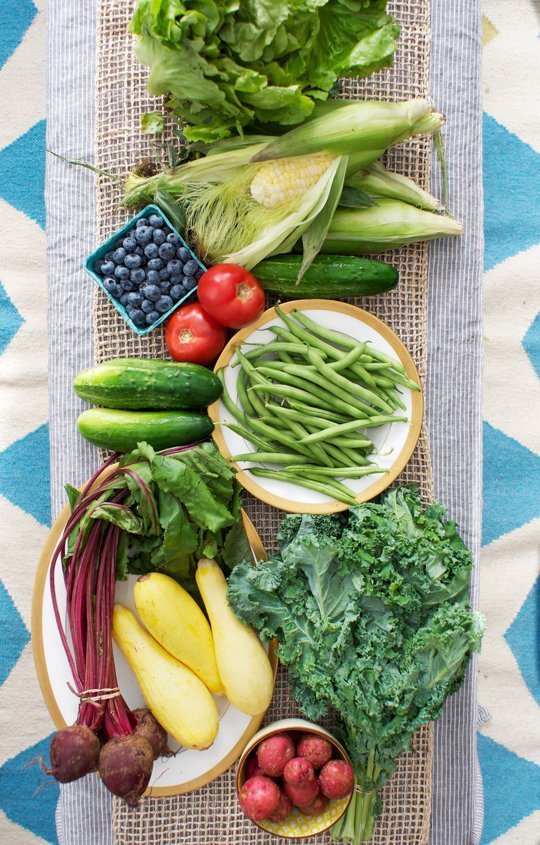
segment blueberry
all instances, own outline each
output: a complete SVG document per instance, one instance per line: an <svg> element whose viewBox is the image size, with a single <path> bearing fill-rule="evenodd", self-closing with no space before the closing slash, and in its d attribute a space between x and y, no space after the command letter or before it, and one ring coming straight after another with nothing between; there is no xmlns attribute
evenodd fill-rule
<svg viewBox="0 0 540 845"><path fill-rule="evenodd" d="M117 279L121 280L129 278L130 270L126 267L121 265L117 265L114 270L114 275Z"/></svg>
<svg viewBox="0 0 540 845"><path fill-rule="evenodd" d="M106 291L109 292L116 286L116 279L115 279L111 277L106 277L103 281L103 286Z"/></svg>
<svg viewBox="0 0 540 845"><path fill-rule="evenodd" d="M147 325L151 325L157 321L159 319L160 315L156 310L152 310L152 311L146 314L146 323Z"/></svg>
<svg viewBox="0 0 540 845"><path fill-rule="evenodd" d="M159 247L159 256L166 261L168 261L174 257L176 251L174 245L166 242Z"/></svg>
<svg viewBox="0 0 540 845"><path fill-rule="evenodd" d="M143 217L136 221L136 229L138 229L142 227L148 227L149 223L148 219L144 217Z"/></svg>
<svg viewBox="0 0 540 845"><path fill-rule="evenodd" d="M146 279L146 272L142 268L138 268L130 271L130 278L133 283L137 285L140 285L144 283Z"/></svg>
<svg viewBox="0 0 540 845"><path fill-rule="evenodd" d="M178 236L174 233L170 232L172 233L168 234L166 238L167 242L175 246L176 248L179 244L179 240Z"/></svg>
<svg viewBox="0 0 540 845"><path fill-rule="evenodd" d="M151 301L147 299L143 299L141 306L141 308L145 314L150 312L154 310L154 303Z"/></svg>
<svg viewBox="0 0 540 845"><path fill-rule="evenodd" d="M177 249L177 258L184 262L191 260L191 253L186 247L182 246Z"/></svg>
<svg viewBox="0 0 540 845"><path fill-rule="evenodd" d="M171 274L170 273L169 268L165 267L159 271L159 275L160 281L164 281L168 280Z"/></svg>
<svg viewBox="0 0 540 845"><path fill-rule="evenodd" d="M111 276L115 271L115 265L113 261L107 261L101 264L101 268L99 272L104 276Z"/></svg>
<svg viewBox="0 0 540 845"><path fill-rule="evenodd" d="M171 275L176 274L180 274L182 271L182 263L177 259L168 260L167 267ZM186 273L184 265L184 274Z"/></svg>
<svg viewBox="0 0 540 845"><path fill-rule="evenodd" d="M146 317L144 313L141 309L132 309L131 313L129 313L130 318L135 325L141 327L145 325L146 321Z"/></svg>
<svg viewBox="0 0 540 845"><path fill-rule="evenodd" d="M161 228L164 224L164 219L160 216L155 214L151 214L148 219L148 223L153 227L157 229Z"/></svg>
<svg viewBox="0 0 540 845"><path fill-rule="evenodd" d="M166 233L161 229L155 229L153 233L153 242L158 245L160 245L164 243L166 239Z"/></svg>
<svg viewBox="0 0 540 845"><path fill-rule="evenodd" d="M148 283L153 284L160 284L160 273L156 270L149 269L146 275Z"/></svg>
<svg viewBox="0 0 540 845"><path fill-rule="evenodd" d="M96 274L102 274L102 267L106 262L103 261L103 259L99 259L94 261L92 266L93 270Z"/></svg>
<svg viewBox="0 0 540 845"><path fill-rule="evenodd" d="M126 251L123 247L119 247L114 251L113 256L113 261L117 264L122 264L126 256Z"/></svg>
<svg viewBox="0 0 540 845"><path fill-rule="evenodd" d="M122 304L125 308L129 303L129 298L132 294L125 292L120 298L121 305Z"/></svg>
<svg viewBox="0 0 540 845"><path fill-rule="evenodd" d="M156 285L150 285L146 284L140 291L145 298L155 302L160 298L161 294L160 288Z"/></svg>
<svg viewBox="0 0 540 845"><path fill-rule="evenodd" d="M171 285L182 284L183 284L183 275L181 272L176 274L171 274L170 279L170 281Z"/></svg>
<svg viewBox="0 0 540 845"><path fill-rule="evenodd" d="M182 285L178 284L172 287L170 291L170 296L173 301L178 301L184 296L186 292L185 288Z"/></svg>
<svg viewBox="0 0 540 845"><path fill-rule="evenodd" d="M201 268L199 268L194 275L194 278L198 281L199 281L204 272Z"/></svg>
<svg viewBox="0 0 540 845"><path fill-rule="evenodd" d="M127 294L128 300L131 307L136 308L140 308L143 302L143 298L140 293L136 292L131 292Z"/></svg>
<svg viewBox="0 0 540 845"><path fill-rule="evenodd" d="M128 292L135 290L136 284L133 280L129 279L123 279L122 281L122 285L125 291Z"/></svg>
<svg viewBox="0 0 540 845"><path fill-rule="evenodd" d="M148 262L148 266L147 264L149 270L155 270L159 271L160 270L164 267L164 263L162 259L160 258L156 258L154 259L150 259Z"/></svg>
<svg viewBox="0 0 540 845"><path fill-rule="evenodd" d="M173 301L171 297L167 295L162 295L157 301L155 306L157 311L161 314L166 313L173 305Z"/></svg>
<svg viewBox="0 0 540 845"><path fill-rule="evenodd" d="M143 247L139 245L140 246L137 246L134 253L142 257L143 255L144 257L144 252Z"/></svg>
<svg viewBox="0 0 540 845"><path fill-rule="evenodd" d="M162 281L159 286L162 293L163 294L168 295L170 292L172 285L170 281Z"/></svg>
<svg viewBox="0 0 540 845"><path fill-rule="evenodd" d="M110 251L106 253L105 253L103 257L105 261L112 261L112 259L114 251Z"/></svg>
<svg viewBox="0 0 540 845"><path fill-rule="evenodd" d="M152 240L153 230L150 226L144 225L137 228L136 235L136 239L140 245L144 246Z"/></svg>
<svg viewBox="0 0 540 845"><path fill-rule="evenodd" d="M140 256L134 253L130 253L125 256L124 265L131 270L141 267L143 260Z"/></svg>
<svg viewBox="0 0 540 845"><path fill-rule="evenodd" d="M193 276L197 270L199 266L195 260L191 259L184 264L184 269L183 271L185 276Z"/></svg>
<svg viewBox="0 0 540 845"><path fill-rule="evenodd" d="M183 279L183 285L189 292L197 287L197 280L192 276L184 276Z"/></svg>
<svg viewBox="0 0 540 845"><path fill-rule="evenodd" d="M159 256L158 246L153 242L145 245L144 252L145 256L149 259L153 259Z"/></svg>
<svg viewBox="0 0 540 845"><path fill-rule="evenodd" d="M137 242L134 237L125 237L122 242L122 246L128 254L129 253L134 252L137 246Z"/></svg>

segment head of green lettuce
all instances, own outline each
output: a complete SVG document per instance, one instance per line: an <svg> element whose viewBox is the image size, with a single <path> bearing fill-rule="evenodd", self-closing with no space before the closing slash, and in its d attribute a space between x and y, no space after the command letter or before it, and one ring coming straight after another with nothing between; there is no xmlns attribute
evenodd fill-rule
<svg viewBox="0 0 540 845"><path fill-rule="evenodd" d="M150 68L148 90L156 96L165 95L175 116L185 124L185 136L190 141L213 142L241 132L244 127L291 126L309 118L316 101L325 100L339 76L363 77L391 63L400 29L394 18L384 12L387 0L208 0L139 0L129 30L137 36L134 49L139 61Z"/></svg>

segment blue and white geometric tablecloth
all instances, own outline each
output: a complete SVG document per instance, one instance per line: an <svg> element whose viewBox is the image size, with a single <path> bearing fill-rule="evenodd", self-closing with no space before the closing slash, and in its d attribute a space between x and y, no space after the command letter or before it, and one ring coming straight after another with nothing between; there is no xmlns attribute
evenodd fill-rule
<svg viewBox="0 0 540 845"><path fill-rule="evenodd" d="M492 715L479 732L479 751L485 791L485 819L482 845L537 845L540 828L540 725L538 528L540 524L540 425L540 296L539 292L540 228L539 23L533 0L484 0L484 111L485 246L484 505L481 602L489 623L480 664L479 699ZM35 564L50 523L47 373L44 176L45 162L45 12L43 0L4 0L0 11L0 315L0 842L12 845L56 844L54 810L59 790L49 783L33 798L34 790L45 780L37 765L24 770L24 764L47 751L52 725L42 703L33 668L29 636L32 581Z"/></svg>

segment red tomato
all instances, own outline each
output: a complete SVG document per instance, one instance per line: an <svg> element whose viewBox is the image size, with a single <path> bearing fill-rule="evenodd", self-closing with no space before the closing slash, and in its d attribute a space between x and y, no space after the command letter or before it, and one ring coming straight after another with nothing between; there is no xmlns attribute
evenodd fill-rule
<svg viewBox="0 0 540 845"><path fill-rule="evenodd" d="M265 305L265 296L264 291L255 277L245 269L235 264L218 264L206 270L199 280L197 296L204 309L223 325L232 328L241 328L248 325L257 319L263 312Z"/></svg>
<svg viewBox="0 0 540 845"><path fill-rule="evenodd" d="M227 340L227 330L219 324L196 302L179 308L167 322L165 330L165 339L167 347L174 360L179 361L184 361L206 365L211 364L224 347Z"/></svg>

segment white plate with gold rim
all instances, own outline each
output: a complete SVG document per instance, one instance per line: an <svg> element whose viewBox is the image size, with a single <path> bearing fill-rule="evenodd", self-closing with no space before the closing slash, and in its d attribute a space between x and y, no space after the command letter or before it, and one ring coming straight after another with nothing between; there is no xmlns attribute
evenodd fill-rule
<svg viewBox="0 0 540 845"><path fill-rule="evenodd" d="M36 576L33 598L32 617L32 644L36 669L42 693L51 718L58 729L77 720L78 699L69 689L68 682L74 686L73 678L55 621L49 583L51 558L71 512L67 504L52 527L43 548ZM212 746L204 751L182 748L169 737L169 746L178 753L171 757L155 760L150 786L146 794L155 797L181 794L204 786L233 765L240 755L247 742L256 732L262 721L264 713L252 718L231 705L224 696L215 697L219 716L219 732ZM119 687L130 709L144 706L145 702L133 673L119 649L113 645ZM254 560L266 559L266 555L258 534L246 514L241 512ZM129 576L126 582L117 582L115 599L136 612L133 600L133 586L138 576ZM55 585L62 620L66 618L66 592L60 565L56 567ZM275 674L277 666L274 648L270 647L270 657Z"/></svg>
<svg viewBox="0 0 540 845"><path fill-rule="evenodd" d="M351 490L358 503L372 499L392 483L407 463L416 445L421 427L423 412L422 392L399 386L400 394L406 408L399 413L407 417L407 422L398 422L369 429L369 436L375 445L377 465L387 471L383 474L369 475L356 479L342 479L342 483ZM378 350L399 360L409 378L419 383L418 372L406 347L385 323L365 310L343 302L313 299L292 301L279 305L283 312L300 311L324 327L341 332L360 342L368 341ZM316 491L289 482L256 476L249 472L250 461L234 463L240 483L257 498L274 507L294 513L331 513L346 509L348 505ZM273 325L283 325L275 309L271 307L257 321L236 333L222 352L215 366L215 371L225 368L225 385L234 403L238 405L237 379L240 368L234 365L238 346L245 352L254 347L250 344L269 344L276 337L268 328ZM235 455L254 451L256 447L245 438L221 424L226 421L233 421L221 398L207 409L215 425L213 437L221 453L229 460ZM263 464L267 469L279 469L277 465Z"/></svg>

